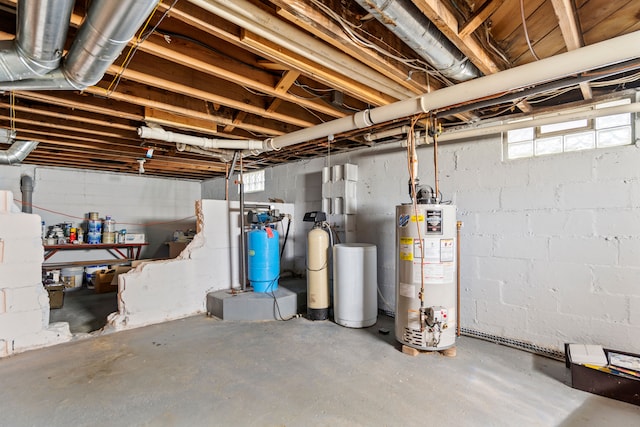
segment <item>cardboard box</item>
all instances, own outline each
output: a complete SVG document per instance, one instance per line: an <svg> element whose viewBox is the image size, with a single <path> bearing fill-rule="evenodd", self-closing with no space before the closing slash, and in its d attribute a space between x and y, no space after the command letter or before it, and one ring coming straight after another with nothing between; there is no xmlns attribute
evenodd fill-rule
<svg viewBox="0 0 640 427"><path fill-rule="evenodd" d="M96 293L116 292L118 289L117 283L114 287L111 283L115 275L116 271L114 270L103 270L95 273L94 284L94 289Z"/></svg>
<svg viewBox="0 0 640 427"><path fill-rule="evenodd" d="M54 284L50 285L46 285L45 288L48 293L50 301L50 308L55 309L62 308L64 300L64 293L65 285L61 284Z"/></svg>
<svg viewBox="0 0 640 427"><path fill-rule="evenodd" d="M145 235L144 233L127 233L125 236L125 243L129 244L130 243L144 243L146 242Z"/></svg>
<svg viewBox="0 0 640 427"><path fill-rule="evenodd" d="M169 258L176 258L186 247L190 242L166 242L169 248Z"/></svg>
<svg viewBox="0 0 640 427"><path fill-rule="evenodd" d="M110 284L117 287L118 285L118 277L119 275L127 272L133 268L130 266L115 266L115 273L112 280Z"/></svg>
<svg viewBox="0 0 640 427"><path fill-rule="evenodd" d="M571 357L569 344L565 344L565 365L570 368L571 376L571 386L570 387L640 406L640 378L629 377L620 375L607 371L605 366L601 370L578 364L573 362ZM636 357L640 357L640 355L609 349L603 349L608 359L610 352Z"/></svg>

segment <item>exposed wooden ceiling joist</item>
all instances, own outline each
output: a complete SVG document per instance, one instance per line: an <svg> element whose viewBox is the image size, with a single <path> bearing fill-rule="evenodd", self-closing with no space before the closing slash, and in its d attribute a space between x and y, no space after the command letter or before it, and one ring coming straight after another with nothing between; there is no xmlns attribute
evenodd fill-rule
<svg viewBox="0 0 640 427"><path fill-rule="evenodd" d="M157 29L138 45L132 41L98 84L81 91L16 91L14 104L7 93L0 94L0 128L16 127L19 139L32 138L41 142L24 163L87 168L124 173L138 173L138 161L149 147L154 149L153 158L147 160L144 174L184 179L203 179L223 175L226 167L220 159L179 151L173 143L138 138L136 130L143 125L158 126L196 136L230 139L262 139L285 134L371 108L440 89L445 82L429 78L417 64L422 60L399 38L366 13L356 1L321 0L205 0L225 12L217 14L194 5L191 0L182 0L169 10L174 0L163 0L149 22ZM409 0L485 75L535 60L531 51L546 57L640 29L638 3L633 0L526 0L522 20L519 0ZM327 153L326 140L307 142L243 160L247 170L323 155ZM506 103L441 117L450 126L516 113L511 104ZM0 40L12 40L16 31L16 0L0 0ZM517 99L519 110L534 113L561 102L578 101L581 92L575 89L532 104ZM363 130L336 135L332 153L366 146ZM91 2L76 2L65 47L69 49ZM593 98L620 88L616 85L606 87L591 86ZM407 120L375 126L379 129L406 124ZM354 33L348 34L344 28L352 28L365 43L354 42ZM625 87L640 87L638 81L625 81ZM531 50L524 35L526 26L531 43ZM582 98L591 97L584 84ZM133 60L123 64L130 49ZM17 116L12 123L10 109Z"/></svg>

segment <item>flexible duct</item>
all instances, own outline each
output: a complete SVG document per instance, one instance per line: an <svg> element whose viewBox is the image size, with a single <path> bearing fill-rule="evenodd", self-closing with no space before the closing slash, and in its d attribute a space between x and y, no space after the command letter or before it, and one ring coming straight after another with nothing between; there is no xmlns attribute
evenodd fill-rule
<svg viewBox="0 0 640 427"><path fill-rule="evenodd" d="M0 84L0 90L81 90L100 81L106 71L119 55L123 49L157 4L159 0L123 0L121 1L93 1L73 43L61 67L42 76L9 83Z"/></svg>
<svg viewBox="0 0 640 427"><path fill-rule="evenodd" d="M442 74L449 78L460 81L465 81L479 76L479 71L424 15L410 0L356 0L360 5Z"/></svg>
<svg viewBox="0 0 640 427"><path fill-rule="evenodd" d="M71 15L75 0L20 0L17 5L16 20L16 36L15 40L0 41L0 81L15 81L44 75L59 67L68 30Z"/></svg>
<svg viewBox="0 0 640 427"><path fill-rule="evenodd" d="M0 164L8 165L20 163L27 157L29 153L35 149L38 144L38 141L15 141L8 150L0 151Z"/></svg>
<svg viewBox="0 0 640 427"><path fill-rule="evenodd" d="M33 187L34 189L33 183L33 179L28 175L23 175L21 178L21 185L20 187L22 195L22 213L32 213L32 201Z"/></svg>

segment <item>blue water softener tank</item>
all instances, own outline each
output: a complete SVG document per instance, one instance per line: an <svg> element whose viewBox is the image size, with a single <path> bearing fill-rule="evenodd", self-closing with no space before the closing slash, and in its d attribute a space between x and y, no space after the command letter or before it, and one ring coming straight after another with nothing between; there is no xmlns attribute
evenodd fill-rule
<svg viewBox="0 0 640 427"><path fill-rule="evenodd" d="M279 255L279 238L277 230L269 227L252 228L247 234L248 268L248 279L254 291L259 293L272 292L277 289L280 268Z"/></svg>

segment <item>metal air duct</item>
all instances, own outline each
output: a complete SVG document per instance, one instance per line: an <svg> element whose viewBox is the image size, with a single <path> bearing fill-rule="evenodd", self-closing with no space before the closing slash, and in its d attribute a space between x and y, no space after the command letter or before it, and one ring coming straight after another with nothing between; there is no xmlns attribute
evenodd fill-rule
<svg viewBox="0 0 640 427"><path fill-rule="evenodd" d="M64 59L62 67L37 78L31 78L15 82L0 84L0 90L81 90L100 81L107 69L119 55L122 50L155 7L159 0L124 0L120 1L93 1L73 43L68 54Z"/></svg>
<svg viewBox="0 0 640 427"><path fill-rule="evenodd" d="M8 150L0 151L0 165L9 165L16 164L21 162L27 157L30 152L34 150L39 143L36 141L15 141Z"/></svg>
<svg viewBox="0 0 640 427"><path fill-rule="evenodd" d="M478 77L480 73L474 65L438 30L410 0L356 0L362 7L390 30L443 75L454 80L465 81Z"/></svg>
<svg viewBox="0 0 640 427"><path fill-rule="evenodd" d="M59 67L68 30L71 15L75 0L20 0L17 5L16 20L16 36L15 40L0 41L0 81L16 81L41 76Z"/></svg>

